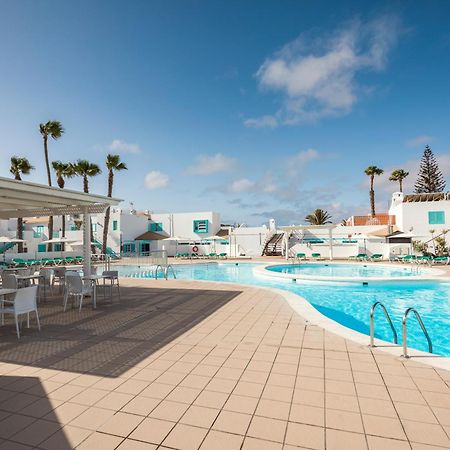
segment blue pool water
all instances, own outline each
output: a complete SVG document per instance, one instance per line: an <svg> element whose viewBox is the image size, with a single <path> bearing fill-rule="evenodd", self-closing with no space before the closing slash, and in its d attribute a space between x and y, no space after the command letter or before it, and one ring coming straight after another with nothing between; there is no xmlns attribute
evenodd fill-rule
<svg viewBox="0 0 450 450"><path fill-rule="evenodd" d="M266 269L275 272L298 275L326 277L372 278L383 277L404 277L415 276L423 274L424 269L410 266L399 266L395 265L391 266L380 265L374 266L375 265L353 264L329 264L325 263L319 264L301 263L303 264L287 264L270 266Z"/></svg>
<svg viewBox="0 0 450 450"><path fill-rule="evenodd" d="M327 284L289 281L261 278L254 275L252 270L259 264L242 263L238 265L231 263L194 264L175 266L177 279L185 279L228 282L272 287L286 290L302 296L323 314L345 326L369 335L369 311L374 302L379 301L383 302L391 315L401 344L401 320L406 307L415 307L420 313L432 340L434 353L450 357L450 283L412 281L404 283L369 284L365 286L360 283L343 283ZM409 347L427 351L427 343L415 319L411 316L408 325L408 343ZM383 316L381 310L377 310L375 317L376 337L392 342L392 333ZM124 266L119 268L121 276L148 277L150 273L143 268Z"/></svg>

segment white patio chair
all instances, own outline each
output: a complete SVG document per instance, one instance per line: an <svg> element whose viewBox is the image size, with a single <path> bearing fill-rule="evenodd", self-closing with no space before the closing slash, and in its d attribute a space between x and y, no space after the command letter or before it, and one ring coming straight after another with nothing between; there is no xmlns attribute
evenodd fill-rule
<svg viewBox="0 0 450 450"><path fill-rule="evenodd" d="M18 283L17 276L15 273L4 271L2 274L2 289L11 289L18 290ZM5 303L12 303L15 294L7 294L0 297L0 304L1 324L4 325L4 316L3 312Z"/></svg>
<svg viewBox="0 0 450 450"><path fill-rule="evenodd" d="M72 306L74 300L79 300L79 310L81 311L84 296L94 296L93 288L90 283L85 285L80 275L75 272L70 271L66 272L65 281L64 302L63 307L64 311L66 311L68 300L70 296L72 299Z"/></svg>
<svg viewBox="0 0 450 450"><path fill-rule="evenodd" d="M66 272L66 268L64 267L58 267L54 269L53 276L54 274L52 284L54 285L56 282L58 285L60 293L64 286L65 276Z"/></svg>
<svg viewBox="0 0 450 450"><path fill-rule="evenodd" d="M50 290L52 298L53 296L53 288L54 270L49 268L41 268L39 272L40 277L39 278L38 284L39 288L39 299L41 299L41 290L45 291L44 292L44 299L47 299L47 288Z"/></svg>
<svg viewBox="0 0 450 450"><path fill-rule="evenodd" d="M103 271L102 274L104 285L104 289L105 287L106 281L109 281L110 285L110 293L111 300L112 302L112 297L113 285L117 286L117 290L119 299L119 302L121 298L120 295L120 287L119 280L118 271Z"/></svg>
<svg viewBox="0 0 450 450"><path fill-rule="evenodd" d="M37 307L37 296L38 286L32 286L20 289L16 292L14 300L12 306L3 309L2 312L4 314L10 314L14 315L17 335L18 339L20 338L19 316L24 316L22 315L27 314L27 327L30 328L30 312L34 312L36 316L36 319L39 331L40 331L40 324L38 312Z"/></svg>

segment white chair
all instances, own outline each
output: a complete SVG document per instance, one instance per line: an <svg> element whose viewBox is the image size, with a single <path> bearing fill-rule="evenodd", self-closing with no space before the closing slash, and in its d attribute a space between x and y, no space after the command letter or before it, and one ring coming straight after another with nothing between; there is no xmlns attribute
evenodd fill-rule
<svg viewBox="0 0 450 450"><path fill-rule="evenodd" d="M44 293L44 299L47 299L47 287L50 291L53 298L53 285L54 273L53 269L47 268L41 268L39 272L39 284L38 282L39 290L39 299L41 299L41 289L43 289Z"/></svg>
<svg viewBox="0 0 450 450"><path fill-rule="evenodd" d="M40 324L37 307L37 294L38 286L30 286L30 287L19 289L15 295L15 297L12 306L3 309L2 314L10 314L14 315L17 335L18 339L20 339L20 330L18 317L27 314L27 326L29 329L30 323L29 316L30 312L35 312L37 324L40 332Z"/></svg>
<svg viewBox="0 0 450 450"><path fill-rule="evenodd" d="M65 281L64 302L63 306L65 311L66 311L68 300L70 296L72 299L72 305L74 299L79 301L79 310L81 311L83 299L86 296L93 296L94 294L93 288L91 284L83 284L83 281L80 275L76 272L68 271L65 276Z"/></svg>
<svg viewBox="0 0 450 450"><path fill-rule="evenodd" d="M18 290L18 283L17 276L15 273L4 271L2 274L2 289L11 289ZM12 303L15 294L8 294L0 297L0 304L1 324L4 325L4 303Z"/></svg>
<svg viewBox="0 0 450 450"><path fill-rule="evenodd" d="M118 271L103 271L102 274L104 284L104 288L105 290L106 281L109 281L110 285L110 292L111 302L112 300L112 296L113 286L116 285L117 287L118 294L119 300L120 302L120 289Z"/></svg>
<svg viewBox="0 0 450 450"><path fill-rule="evenodd" d="M64 281L65 277L66 269L65 267L58 267L54 269L53 270L53 277L52 284L58 283L59 289L60 292L63 289L64 285Z"/></svg>

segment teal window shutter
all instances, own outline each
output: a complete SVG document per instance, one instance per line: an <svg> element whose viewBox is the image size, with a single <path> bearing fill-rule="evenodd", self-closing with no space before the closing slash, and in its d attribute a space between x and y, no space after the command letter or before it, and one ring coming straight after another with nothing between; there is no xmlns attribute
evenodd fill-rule
<svg viewBox="0 0 450 450"><path fill-rule="evenodd" d="M208 220L194 220L193 223L193 232L196 233L201 234L201 233L205 234L208 233Z"/></svg>
<svg viewBox="0 0 450 450"><path fill-rule="evenodd" d="M428 214L428 223L431 225L441 225L445 224L445 212L443 211L429 211Z"/></svg>
<svg viewBox="0 0 450 450"><path fill-rule="evenodd" d="M118 222L117 220L113 220L112 225L112 227L113 231L117 231L118 227Z"/></svg>

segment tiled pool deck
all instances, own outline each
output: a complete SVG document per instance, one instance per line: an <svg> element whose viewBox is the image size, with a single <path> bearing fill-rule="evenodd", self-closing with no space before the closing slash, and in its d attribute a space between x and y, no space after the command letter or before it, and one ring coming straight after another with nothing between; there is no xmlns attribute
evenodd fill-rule
<svg viewBox="0 0 450 450"><path fill-rule="evenodd" d="M425 366L414 360L406 361L335 336L321 328L307 323L275 292L257 288L181 281L132 280L122 281L122 301L104 302L99 295L99 308L95 311L86 306L82 311L62 312L60 296L41 304L42 333L27 328L20 342L15 338L13 326L0 327L0 449L15 450L34 448L50 450L85 449L99 450L202 449L220 450L337 449L428 450L450 448L450 373Z"/></svg>

